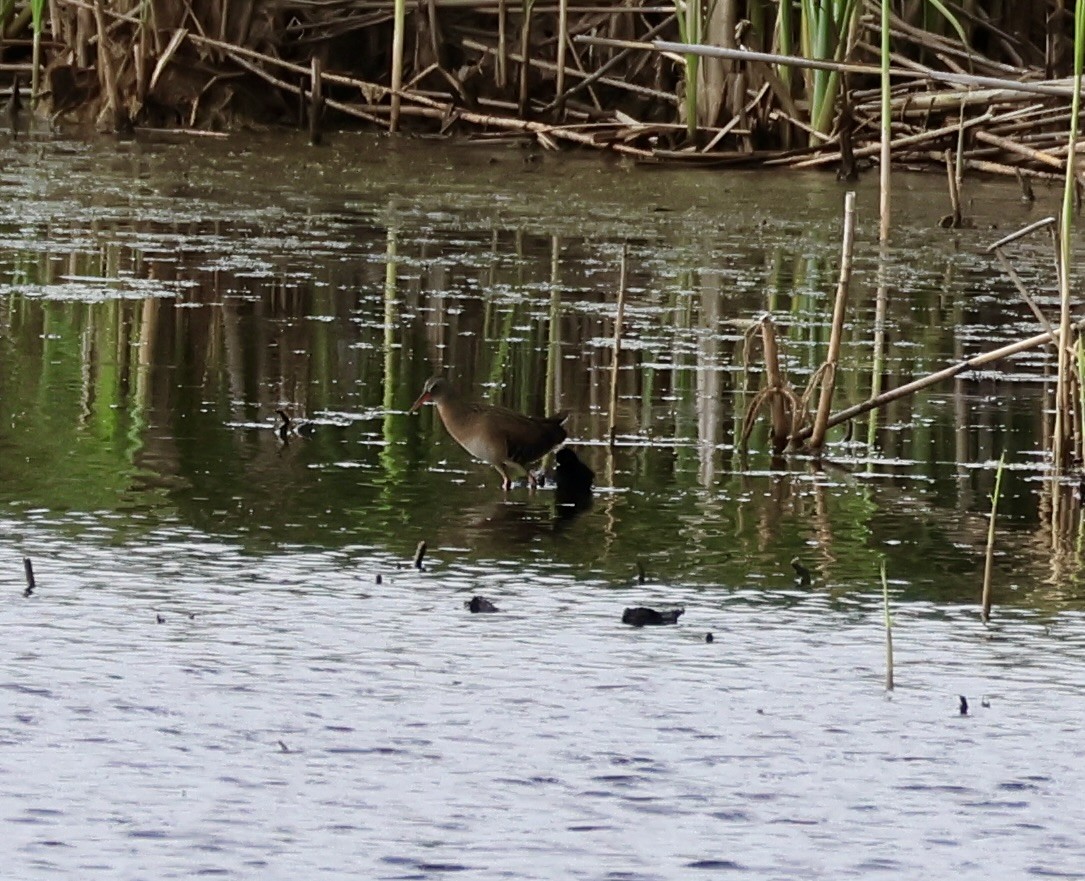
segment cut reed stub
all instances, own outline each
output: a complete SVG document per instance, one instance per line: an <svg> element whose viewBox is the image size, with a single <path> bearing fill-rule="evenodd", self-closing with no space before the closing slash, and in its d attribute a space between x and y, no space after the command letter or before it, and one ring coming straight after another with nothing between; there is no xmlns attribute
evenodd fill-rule
<svg viewBox="0 0 1085 881"><path fill-rule="evenodd" d="M33 594L36 584L32 561L29 557L24 557L23 561L26 584L27 585L24 591L24 596L29 597Z"/></svg>
<svg viewBox="0 0 1085 881"><path fill-rule="evenodd" d="M416 551L413 562L414 568L421 570L423 567L423 562L427 547L425 540L419 542Z"/></svg>

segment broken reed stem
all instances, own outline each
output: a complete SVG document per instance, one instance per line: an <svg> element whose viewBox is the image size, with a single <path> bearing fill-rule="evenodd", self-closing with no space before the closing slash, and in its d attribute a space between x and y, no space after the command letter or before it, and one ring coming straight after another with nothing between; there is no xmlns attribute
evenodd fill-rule
<svg viewBox="0 0 1085 881"><path fill-rule="evenodd" d="M762 341L766 375L766 389L769 393L773 453L778 456L787 446L791 428L785 405L787 400L783 392L784 384L779 362L779 349L775 331L775 325L770 316L766 316L761 322Z"/></svg>
<svg viewBox="0 0 1085 881"><path fill-rule="evenodd" d="M967 371L1001 359L1006 358L1051 342L1059 342L1046 332L964 360L948 366L938 371L833 414L828 421L827 427L831 428L848 420ZM796 435L796 440L803 441L810 437L813 429L808 427L800 430ZM1085 321L1074 324L1073 328L1078 330L1085 329Z"/></svg>
<svg viewBox="0 0 1085 881"><path fill-rule="evenodd" d="M852 272L855 223L855 191L847 191L845 198L841 263L828 351L821 383L819 403L809 444L816 451L823 446L835 388L836 368L839 359L850 280Z"/></svg>
<svg viewBox="0 0 1085 881"><path fill-rule="evenodd" d="M886 673L885 686L887 691L894 691L894 670L892 628L892 621L890 613L888 584L886 570L886 564L884 556L881 561L880 570L883 593L884 623L885 633L886 661Z"/></svg>
<svg viewBox="0 0 1085 881"><path fill-rule="evenodd" d="M1032 297L1014 268L1005 256L1001 248L996 248L994 252L999 262L1042 327L1053 339L1057 339L1055 331L1046 316Z"/></svg>
<svg viewBox="0 0 1085 881"><path fill-rule="evenodd" d="M989 519L982 592L982 599L981 620L985 623L989 622L992 599L993 558L997 509L1000 496L1002 477L1004 469L1005 453L1003 453L999 461L996 472L994 489L990 497L991 505Z"/></svg>
<svg viewBox="0 0 1085 881"><path fill-rule="evenodd" d="M425 540L418 542L413 562L414 568L421 570L423 567L423 562L427 547Z"/></svg>
<svg viewBox="0 0 1085 881"><path fill-rule="evenodd" d="M621 253L619 282L612 357L609 407L608 418L608 432L609 444L612 448L615 444L616 432L616 416L618 397L618 387L619 365L624 318L627 277L627 258L628 244L623 242Z"/></svg>
<svg viewBox="0 0 1085 881"><path fill-rule="evenodd" d="M945 165L947 174L949 194L951 209L951 215L948 227L956 229L962 225L962 216L960 194L956 169L951 151L947 149L945 153Z"/></svg>

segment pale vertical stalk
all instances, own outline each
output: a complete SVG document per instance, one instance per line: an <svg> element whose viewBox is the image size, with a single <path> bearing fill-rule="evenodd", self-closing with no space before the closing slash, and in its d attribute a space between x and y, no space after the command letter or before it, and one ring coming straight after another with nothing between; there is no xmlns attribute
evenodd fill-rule
<svg viewBox="0 0 1085 881"><path fill-rule="evenodd" d="M1069 419L1069 381L1071 341L1070 292L1069 278L1071 249L1070 230L1073 212L1076 176L1076 150L1079 127L1083 58L1085 51L1085 0L1077 0L1075 14L1073 94L1063 202L1059 234L1060 331L1059 335L1055 425L1053 444L1053 456L1056 473L1061 471L1069 459L1067 443L1070 434Z"/></svg>
<svg viewBox="0 0 1085 881"><path fill-rule="evenodd" d="M781 393L785 385L779 361L779 348L775 331L775 325L770 316L765 316L761 323L762 345L765 364L766 386L772 391L770 399L770 412L773 455L779 455L787 447L791 428L784 395Z"/></svg>
<svg viewBox="0 0 1085 881"><path fill-rule="evenodd" d="M503 89L507 83L507 67L508 55L507 32L507 0L498 0L498 51L497 62L495 66L495 82L498 88Z"/></svg>
<svg viewBox="0 0 1085 881"><path fill-rule="evenodd" d="M845 200L841 263L828 351L822 374L819 403L809 444L815 450L823 447L835 386L836 370L842 341L844 320L852 271L855 222L855 191L848 191Z"/></svg>
<svg viewBox="0 0 1085 881"><path fill-rule="evenodd" d="M619 285L612 357L610 393L608 420L608 433L609 443L612 448L615 444L616 418L618 395L619 364L620 358L622 332L624 321L625 302L627 279L627 243L623 242L621 254Z"/></svg>
<svg viewBox="0 0 1085 881"><path fill-rule="evenodd" d="M405 26L406 0L394 0L391 83L391 106L389 122L389 132L398 132L403 78L403 61Z"/></svg>
<svg viewBox="0 0 1085 881"><path fill-rule="evenodd" d="M549 319L545 398L545 413L549 415L557 411L556 402L560 396L558 386L560 374L560 317L561 295L559 286L560 238L554 234L551 241L551 258Z"/></svg>
<svg viewBox="0 0 1085 881"><path fill-rule="evenodd" d="M990 497L991 502L985 558L985 562L982 591L982 599L981 620L986 623L989 619L992 601L992 586L994 546L997 509L1000 495L1002 478L1004 469L1005 453L1002 454L996 472L994 489ZM1055 491L1060 491L1056 486Z"/></svg>
<svg viewBox="0 0 1085 881"><path fill-rule="evenodd" d="M556 66L556 99L559 103L565 91L565 65L567 34L567 26L568 0L559 0ZM559 117L561 115L559 106Z"/></svg>
<svg viewBox="0 0 1085 881"><path fill-rule="evenodd" d="M888 259L887 246L883 243L880 248L878 279L875 308L870 399L876 399L882 394L882 374L884 369L886 328L889 292L888 285ZM879 418L877 408L871 411L867 427L867 447L873 448L876 438Z"/></svg>
<svg viewBox="0 0 1085 881"><path fill-rule="evenodd" d="M888 585L885 558L881 562L881 578L883 590L883 599L886 657L886 675L885 684L887 692L894 690L894 662L893 655L892 622L890 613Z"/></svg>
<svg viewBox="0 0 1085 881"><path fill-rule="evenodd" d="M396 344L395 333L398 323L397 263L398 259L398 239L396 226L389 225L386 231L386 270L383 293L384 297L384 375L383 402L386 413L390 414L395 404L395 393L399 378L396 374Z"/></svg>
<svg viewBox="0 0 1085 881"><path fill-rule="evenodd" d="M881 0L881 121L880 180L880 210L879 241L883 244L888 243L890 231L890 170L891 154L890 150L892 109L891 100L890 73L889 0Z"/></svg>

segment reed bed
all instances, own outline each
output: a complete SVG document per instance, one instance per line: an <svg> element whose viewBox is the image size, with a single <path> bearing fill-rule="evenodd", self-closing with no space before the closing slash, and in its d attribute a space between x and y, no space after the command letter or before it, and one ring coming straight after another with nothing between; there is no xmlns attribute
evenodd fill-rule
<svg viewBox="0 0 1085 881"><path fill-rule="evenodd" d="M330 118L386 129L445 134L484 141L513 136L552 150L570 146L619 153L641 162L831 168L847 177L877 160L883 115L882 74L890 76L888 139L891 163L943 169L947 149L958 153L960 169L1044 180L1064 175L1067 166L1074 21L1061 2L979 3L962 8L935 2L907 4L908 16L869 0L782 3L748 0L652 2L505 0L286 0L270 4L200 0L0 0L0 75L17 67L27 81L42 73L34 92L42 112L124 130L130 125L218 130L256 119L308 126L316 142L314 99Z"/></svg>

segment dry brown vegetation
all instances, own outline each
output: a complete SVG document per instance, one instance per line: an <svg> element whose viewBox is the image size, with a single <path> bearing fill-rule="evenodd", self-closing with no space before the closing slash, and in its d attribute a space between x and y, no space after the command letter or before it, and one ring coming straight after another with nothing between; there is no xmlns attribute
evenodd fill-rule
<svg viewBox="0 0 1085 881"><path fill-rule="evenodd" d="M857 0L780 3L723 0L705 6L580 1L420 0L403 7L402 54L395 53L395 5L389 0L116 0L49 0L43 18L41 112L117 129L133 124L215 130L247 122L306 124L314 83L321 100L315 120L354 119L376 127L492 139L514 136L550 149L573 144L624 153L638 160L827 166L847 175L875 154L880 110L876 76L879 6ZM952 24L919 0L894 5L892 36L894 79L893 157L897 162L941 165L950 149L967 168L1030 177L1060 175L1065 162L1070 87L1067 82L1073 19L1060 2L983 2L954 7ZM1 69L29 81L30 4L0 0ZM808 70L749 56L719 60L660 50L652 40L676 40L693 33L697 42L729 49L780 53L851 66L836 71ZM960 75L957 83L944 82L944 73Z"/></svg>

